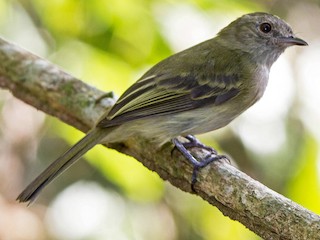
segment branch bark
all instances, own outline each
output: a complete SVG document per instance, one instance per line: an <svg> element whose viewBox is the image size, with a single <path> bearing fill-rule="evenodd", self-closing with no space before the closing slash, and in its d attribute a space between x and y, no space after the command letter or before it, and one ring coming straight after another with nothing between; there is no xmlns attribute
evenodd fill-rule
<svg viewBox="0 0 320 240"><path fill-rule="evenodd" d="M240 222L260 236L265 239L320 239L320 217L308 210L266 187L224 161L212 163L198 174L199 181L196 185L196 194L214 206L218 207L223 214ZM83 131L89 130L97 120L115 102L111 92L107 94L86 84L64 72L56 66L0 38L0 86L11 91L14 96L44 112L54 116L71 125ZM151 170L157 172L162 178L183 191L191 192L190 184L192 169L186 160L175 150L171 157L172 145L169 143L158 149L150 144L147 139L137 138L108 146L126 154L133 156ZM200 149L194 149L193 154L200 158L205 156L206 152ZM102 101L96 100L104 96Z"/></svg>

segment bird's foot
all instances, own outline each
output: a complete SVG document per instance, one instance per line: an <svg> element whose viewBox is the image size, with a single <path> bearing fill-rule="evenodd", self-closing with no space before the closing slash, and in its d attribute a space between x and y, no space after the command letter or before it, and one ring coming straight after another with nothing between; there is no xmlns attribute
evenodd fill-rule
<svg viewBox="0 0 320 240"><path fill-rule="evenodd" d="M174 150L175 148L179 150L186 159L193 165L193 169L191 183L191 190L195 192L194 186L197 181L197 174L199 170L207 166L214 161L220 160L220 159L224 158L228 159L226 156L222 155L218 155L217 151L214 149L203 144L197 139L193 136L188 134L185 138L190 141L186 142L181 142L176 138L172 139L175 146ZM192 148L195 147L206 150L210 152L210 154L205 157L202 161L198 161L188 150L188 148Z"/></svg>
<svg viewBox="0 0 320 240"><path fill-rule="evenodd" d="M198 140L195 136L191 135L188 135L185 137L188 141L189 139L189 142L183 143L184 147L188 149L189 148L196 147L207 150L208 151L212 154L217 155L217 151L211 147L205 145Z"/></svg>

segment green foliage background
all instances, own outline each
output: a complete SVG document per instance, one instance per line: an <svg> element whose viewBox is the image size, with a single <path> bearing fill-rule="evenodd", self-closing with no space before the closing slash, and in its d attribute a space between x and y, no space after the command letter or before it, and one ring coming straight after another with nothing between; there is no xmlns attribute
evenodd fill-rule
<svg viewBox="0 0 320 240"><path fill-rule="evenodd" d="M14 199L21 189L50 162L83 135L79 132L51 117L42 114L15 99L8 92L0 91L1 110L0 145L2 152L0 159L0 210L0 231L0 239L209 239L260 239L240 224L225 217L216 209L199 198L183 192L162 181L155 173L151 172L134 159L100 146L96 147L85 156L86 160L76 165L48 187L35 204L30 208L15 203ZM170 0L165 1L153 0L2 0L0 4L0 35L49 60L84 81L106 91L112 90L118 96L144 72L155 63L177 51L169 36L168 30L175 21L186 29L185 36L194 37L198 26L183 26L191 21L180 12L189 11L205 18L206 23L213 28L212 38L221 27L242 14L257 11L264 11L276 14L289 21L298 13L300 21L294 21L301 37L306 36L308 41L316 43L319 39L312 26L319 12L319 4L315 1L305 1L303 7L295 1L205 0L194 1ZM315 212L320 213L319 201L318 160L319 137L314 131L317 118L308 114L309 106L304 103L300 90L299 71L295 67L301 66L296 59L303 50L288 53L287 58L293 76L292 80L296 90L292 93L295 99L285 106L288 110L280 121L284 127L285 141L275 151L261 153L247 146L237 130L237 126L203 136L202 141L231 155L240 169L277 191ZM272 136L278 138L276 129ZM68 231L62 230L61 223ZM312 15L307 10L313 9Z"/></svg>

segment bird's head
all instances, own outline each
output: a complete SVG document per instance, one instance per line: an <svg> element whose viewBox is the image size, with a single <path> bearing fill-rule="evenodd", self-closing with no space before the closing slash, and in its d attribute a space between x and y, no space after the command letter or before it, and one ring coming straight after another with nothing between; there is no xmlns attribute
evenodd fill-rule
<svg viewBox="0 0 320 240"><path fill-rule="evenodd" d="M270 14L257 12L257 13L246 14L231 23L219 32L218 37L219 41L226 47L250 53L256 61L267 61L271 65L280 55L286 48L295 45L303 46L308 45L304 40L296 37L291 28L287 23L278 17Z"/></svg>

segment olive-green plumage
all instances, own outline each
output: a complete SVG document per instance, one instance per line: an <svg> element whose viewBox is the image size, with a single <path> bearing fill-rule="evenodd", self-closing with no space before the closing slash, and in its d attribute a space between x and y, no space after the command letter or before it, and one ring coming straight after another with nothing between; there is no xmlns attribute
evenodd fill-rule
<svg viewBox="0 0 320 240"><path fill-rule="evenodd" d="M148 71L120 97L109 113L81 140L68 151L54 162L43 172L18 196L18 201L33 201L43 188L96 144L106 142L116 142L124 140L133 135L141 135L160 145L167 141L180 135L199 134L214 130L225 126L263 96L267 83L270 69L272 65L286 48L293 45L308 45L303 40L295 37L289 25L279 18L268 13L253 13L242 16L220 31L216 37L173 55L155 65Z"/></svg>

